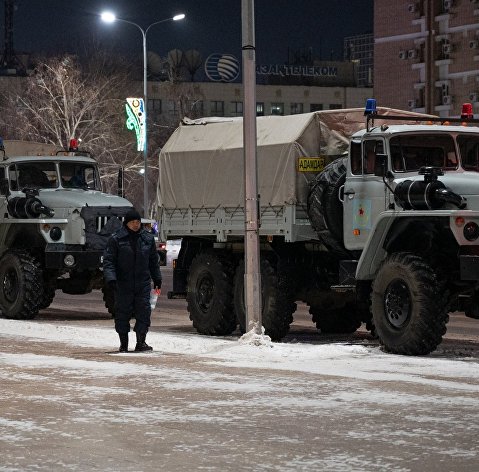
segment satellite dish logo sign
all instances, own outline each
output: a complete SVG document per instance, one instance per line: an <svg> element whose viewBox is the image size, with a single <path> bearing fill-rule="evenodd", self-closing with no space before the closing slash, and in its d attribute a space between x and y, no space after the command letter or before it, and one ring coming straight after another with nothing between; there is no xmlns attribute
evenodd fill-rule
<svg viewBox="0 0 479 472"><path fill-rule="evenodd" d="M205 62L205 72L207 76L211 81L220 82L232 82L238 77L240 69L239 63L235 56L228 54L220 54L216 53L210 55Z"/></svg>

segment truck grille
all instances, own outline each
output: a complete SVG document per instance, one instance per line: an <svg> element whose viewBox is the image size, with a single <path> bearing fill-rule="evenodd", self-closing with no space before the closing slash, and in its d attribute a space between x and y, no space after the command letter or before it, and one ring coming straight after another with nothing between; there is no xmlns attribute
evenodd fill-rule
<svg viewBox="0 0 479 472"><path fill-rule="evenodd" d="M96 219L96 231L99 232L100 232L107 223L113 216L97 216ZM123 216L121 217L117 216L116 218L118 218L122 224L124 218Z"/></svg>

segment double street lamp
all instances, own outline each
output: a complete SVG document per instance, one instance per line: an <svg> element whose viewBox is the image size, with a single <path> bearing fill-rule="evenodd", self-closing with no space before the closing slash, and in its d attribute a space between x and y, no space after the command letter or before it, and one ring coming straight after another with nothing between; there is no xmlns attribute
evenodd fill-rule
<svg viewBox="0 0 479 472"><path fill-rule="evenodd" d="M103 12L101 15L102 22L111 23L118 21L132 25L138 28L142 34L143 42L143 92L145 121L144 122L145 129L144 140L144 147L143 151L144 155L144 171L143 175L144 179L144 216L148 217L149 200L148 197L148 159L147 136L147 120L148 116L147 105L147 43L146 41L148 32L150 28L158 24L170 21L178 21L185 18L185 14L179 14L172 17L157 21L150 24L144 29L136 23L124 19L118 18L111 12Z"/></svg>

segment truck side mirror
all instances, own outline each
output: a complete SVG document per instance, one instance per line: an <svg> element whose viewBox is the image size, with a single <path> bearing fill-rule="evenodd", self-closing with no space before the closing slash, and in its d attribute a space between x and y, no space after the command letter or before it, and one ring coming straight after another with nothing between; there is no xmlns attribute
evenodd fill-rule
<svg viewBox="0 0 479 472"><path fill-rule="evenodd" d="M376 154L375 164L374 169L374 175L376 176L385 177L387 173L388 169L388 155L386 154Z"/></svg>

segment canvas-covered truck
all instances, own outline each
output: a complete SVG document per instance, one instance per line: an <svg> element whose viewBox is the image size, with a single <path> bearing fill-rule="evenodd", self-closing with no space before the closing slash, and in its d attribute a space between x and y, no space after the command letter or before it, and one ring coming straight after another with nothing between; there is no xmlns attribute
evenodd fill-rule
<svg viewBox="0 0 479 472"><path fill-rule="evenodd" d="M131 203L124 198L102 192L97 162L87 153L77 151L75 143L70 150L57 152L55 147L43 144L18 141L6 141L0 150L0 309L3 316L15 319L30 319L52 303L57 288L68 294L87 294L93 289L102 289L106 307L113 313L113 294L103 285L102 268L102 255L107 239L121 224L122 218L131 207Z"/></svg>
<svg viewBox="0 0 479 472"><path fill-rule="evenodd" d="M262 299L262 321L266 332L276 341L288 333L298 299L307 303L314 323L324 333L352 333L363 323L376 334L386 351L417 356L433 351L442 340L450 311L462 310L469 317L479 318L479 127L470 113L456 123L398 110L372 107L368 111L356 109L331 111L289 116L258 117L257 122L257 139ZM162 239L182 239L182 246L174 266L172 297L186 297L189 314L195 328L201 333L214 335L230 334L238 325L245 330L244 285L244 216L242 120L225 118L198 120L181 124L161 151L158 199Z"/></svg>

